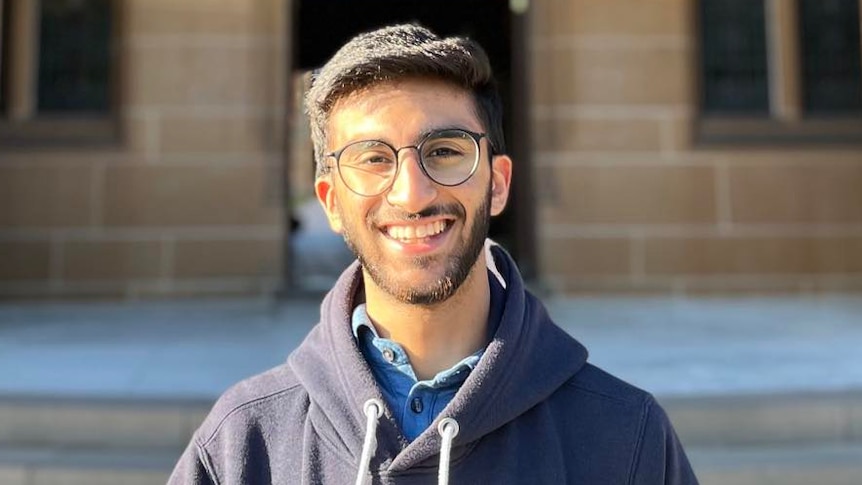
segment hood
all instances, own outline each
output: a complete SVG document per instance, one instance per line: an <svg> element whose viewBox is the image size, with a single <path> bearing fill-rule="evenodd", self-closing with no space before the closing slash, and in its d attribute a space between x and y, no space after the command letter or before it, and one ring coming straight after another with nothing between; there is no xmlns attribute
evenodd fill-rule
<svg viewBox="0 0 862 485"><path fill-rule="evenodd" d="M497 246L488 246L498 271L507 284L504 310L498 327L482 358L456 395L431 426L411 443L407 442L387 411L377 427L377 446L372 466L397 471L436 465L427 461L440 453L441 440L435 424L447 416L457 420L461 427L452 451L453 459L469 451L468 445L509 422L545 399L582 368L588 358L586 349L552 322L544 306L526 290L515 263L505 251ZM360 264L356 261L342 275L322 303L320 322L287 361L308 393L310 401L309 419L318 435L348 460L357 462L362 448L366 418L362 407L369 398L383 399L372 374L353 338L351 324L354 298L363 280Z"/></svg>

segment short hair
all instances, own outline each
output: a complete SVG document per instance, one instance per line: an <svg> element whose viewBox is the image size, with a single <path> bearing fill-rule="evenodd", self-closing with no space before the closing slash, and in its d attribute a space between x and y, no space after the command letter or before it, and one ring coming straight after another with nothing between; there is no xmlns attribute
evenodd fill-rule
<svg viewBox="0 0 862 485"><path fill-rule="evenodd" d="M311 86L306 96L306 109L309 116L318 175L326 173L325 158L327 139L327 124L333 107L337 101L363 89L382 83L410 79L433 79L449 83L470 93L474 99L476 114L484 126L494 153L506 153L502 122L502 104L487 54L479 44L465 37L441 38L426 28L415 24L401 24L382 28L358 35L345 44L313 77Z"/></svg>

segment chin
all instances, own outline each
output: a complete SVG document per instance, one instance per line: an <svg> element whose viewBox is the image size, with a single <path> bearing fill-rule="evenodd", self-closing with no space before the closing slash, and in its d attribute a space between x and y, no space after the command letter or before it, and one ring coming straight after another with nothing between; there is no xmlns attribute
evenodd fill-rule
<svg viewBox="0 0 862 485"><path fill-rule="evenodd" d="M407 285L400 286L400 290L394 292L386 290L401 302L416 305L430 306L441 303L447 300L457 292L458 288L452 279L444 277L428 284L417 286L415 284L411 286Z"/></svg>
<svg viewBox="0 0 862 485"><path fill-rule="evenodd" d="M449 299L456 294L465 284L469 284L470 275L474 272L479 257L470 260L458 259L450 259L441 267L430 267L397 273L389 272L368 272L376 285L400 302L417 305L429 306L441 303Z"/></svg>

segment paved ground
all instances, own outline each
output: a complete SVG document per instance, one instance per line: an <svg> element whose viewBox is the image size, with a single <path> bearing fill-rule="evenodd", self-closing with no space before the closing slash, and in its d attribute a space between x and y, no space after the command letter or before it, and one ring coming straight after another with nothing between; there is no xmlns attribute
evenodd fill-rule
<svg viewBox="0 0 862 485"><path fill-rule="evenodd" d="M202 300L175 302L0 305L0 396L35 395L175 399L212 399L233 382L279 363L302 339L319 315L317 301L276 302L249 299L245 300ZM742 299L610 298L558 299L549 301L549 309L559 324L589 347L592 361L623 378L660 396L755 393L785 391L862 389L862 297L833 297L802 299L771 298Z"/></svg>

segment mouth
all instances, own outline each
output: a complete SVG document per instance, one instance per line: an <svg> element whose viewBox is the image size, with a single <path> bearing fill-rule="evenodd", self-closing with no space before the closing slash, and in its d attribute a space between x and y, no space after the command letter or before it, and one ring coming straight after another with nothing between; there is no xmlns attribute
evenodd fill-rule
<svg viewBox="0 0 862 485"><path fill-rule="evenodd" d="M388 224L381 227L381 232L388 238L401 244L407 245L428 243L440 238L451 228L454 223L454 219L444 219L429 221L420 221L408 223L398 223Z"/></svg>

